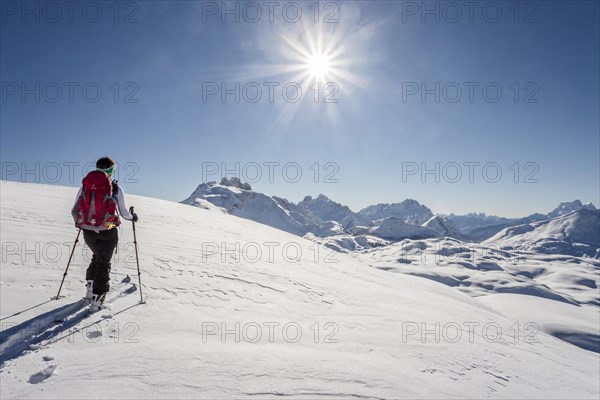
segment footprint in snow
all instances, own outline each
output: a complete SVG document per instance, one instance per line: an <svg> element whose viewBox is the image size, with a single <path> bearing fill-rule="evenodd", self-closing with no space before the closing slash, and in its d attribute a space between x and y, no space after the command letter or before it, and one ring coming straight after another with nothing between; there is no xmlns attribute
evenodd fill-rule
<svg viewBox="0 0 600 400"><path fill-rule="evenodd" d="M32 375L30 377L28 382L31 384L37 384L42 382L47 379L53 374L55 369L56 369L56 365L51 365L43 370Z"/></svg>
<svg viewBox="0 0 600 400"><path fill-rule="evenodd" d="M94 339L98 338L102 336L102 331L98 329L99 330L94 330L87 332L86 336L90 339Z"/></svg>

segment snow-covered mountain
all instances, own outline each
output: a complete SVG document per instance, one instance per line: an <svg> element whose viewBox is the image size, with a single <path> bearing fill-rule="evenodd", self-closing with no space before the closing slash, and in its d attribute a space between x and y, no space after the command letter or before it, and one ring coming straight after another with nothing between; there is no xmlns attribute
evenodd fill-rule
<svg viewBox="0 0 600 400"><path fill-rule="evenodd" d="M504 224L483 226L473 229L473 230L462 234L465 238L471 241L477 242L481 242L495 235L495 234L509 226L512 226L512 223L502 223Z"/></svg>
<svg viewBox="0 0 600 400"><path fill-rule="evenodd" d="M297 204L282 198L254 192L249 184L243 183L237 178L224 178L220 183L212 182L202 184L182 203L204 208L216 207L224 212L271 226L299 236L304 236L316 242L341 251L362 250L387 244L405 239L419 239L443 237L480 242L487 240L503 242L497 235L508 228L509 235L520 227L559 218L569 210L596 211L592 203L584 205L578 200L561 204L554 210L546 214L537 213L521 219L510 219L473 213L462 216L452 214L448 216L434 215L430 209L414 200L409 199L400 203L375 205L364 208L357 213L322 194L315 198L307 196ZM551 234L550 230L540 230L538 236L523 236L521 245L541 246L540 251L570 254L596 256L596 246L580 241L573 245L553 236L539 237L545 233ZM596 221L592 218L588 223L600 230ZM464 229L479 226L466 233ZM588 235L588 230L580 234Z"/></svg>
<svg viewBox="0 0 600 400"><path fill-rule="evenodd" d="M78 244L63 289L64 298L54 300L76 234L69 211L77 188L1 182L0 228L3 244L0 285L0 359L0 398L97 398L181 398L525 398L540 399L553 398L596 399L600 394L600 367L598 295L598 260L540 254L475 246L451 239L406 240L375 249L343 254L269 226L207 208L130 195L126 202L136 206L142 287L146 302L139 305L139 290L118 292L121 279L137 274L130 225L125 223L120 230L119 250L113 261L111 307L105 318L95 313L86 318L69 318L54 324L54 316L84 293L84 273L90 258L83 243ZM487 251L474 260L473 251Z"/></svg>
<svg viewBox="0 0 600 400"><path fill-rule="evenodd" d="M560 203L554 210L544 214L538 212L522 218L508 218L493 216L489 216L484 213L470 213L466 215L460 215L450 214L448 217L469 240L480 241L486 240L507 227L525 224L554 218L581 209L596 210L596 207L591 203L583 204L580 200Z"/></svg>
<svg viewBox="0 0 600 400"><path fill-rule="evenodd" d="M305 210L305 214L312 214L324 221L336 221L345 227L351 228L359 224L357 215L348 207L333 201L321 193L317 198L313 198L310 196L306 196L302 201L298 203L298 207Z"/></svg>
<svg viewBox="0 0 600 400"><path fill-rule="evenodd" d="M549 218L555 218L569 213L575 211L583 209L588 210L598 210L592 203L582 204L581 200L575 200L571 202L565 202L558 204L560 205L546 215Z"/></svg>
<svg viewBox="0 0 600 400"><path fill-rule="evenodd" d="M456 226L460 231L461 233L466 234L471 232L479 228L506 224L507 225L512 221L510 219L493 215L487 215L484 213L469 213L465 215L459 215L451 214L447 216Z"/></svg>
<svg viewBox="0 0 600 400"><path fill-rule="evenodd" d="M433 216L421 225L410 224L399 218L393 217L384 218L383 220L374 221L375 227L369 229L369 233L376 236L384 239L396 241L406 239L421 239L441 237L449 237L463 240L463 236L449 218L438 216Z"/></svg>
<svg viewBox="0 0 600 400"><path fill-rule="evenodd" d="M433 214L431 210L417 201L412 199L407 199L399 203L391 203L393 204L382 203L366 207L358 212L358 216L365 220L373 221L391 217L399 219L408 224L419 225L423 224L433 216Z"/></svg>
<svg viewBox="0 0 600 400"><path fill-rule="evenodd" d="M431 229L438 232L439 236L444 237L449 237L459 239L464 239L464 237L460 231L453 222L449 218L437 215L432 217L427 221L423 225L423 226Z"/></svg>
<svg viewBox="0 0 600 400"><path fill-rule="evenodd" d="M317 222L296 213L284 199L274 198L262 193L254 192L248 183L243 183L237 178L223 178L220 183L210 182L199 185L193 193L181 203L197 206L201 206L207 202L223 209L229 214L256 221L293 234L301 236L311 231L320 231L320 227Z"/></svg>
<svg viewBox="0 0 600 400"><path fill-rule="evenodd" d="M431 210L413 200L408 200L395 204L382 204L365 209L356 214L346 206L335 202L322 194L315 198L307 196L297 204L280 197L254 192L248 183L243 183L237 178L223 178L220 183L212 182L202 184L186 199L182 203L205 208L207 202L230 214L265 224L301 236L310 234L314 237L336 237L335 241L340 241L341 247L346 248L347 237L352 237L358 246L381 243L380 240L367 239L366 236L377 236L383 239L404 238L413 231L415 238L438 236L430 230L425 229L419 225L430 219L432 215ZM399 220L405 224L401 227L395 222Z"/></svg>
<svg viewBox="0 0 600 400"><path fill-rule="evenodd" d="M415 238L413 239L438 237L440 234L434 230L424 226L410 224L406 223L403 219L395 217L388 217L381 220L377 221L377 225L369 230L371 234L382 238L396 241L408 238Z"/></svg>
<svg viewBox="0 0 600 400"><path fill-rule="evenodd" d="M496 245L502 248L509 248L530 249L538 253L585 255L600 258L600 210L594 210L586 208L581 208L558 217L528 224L523 224L506 228L487 240L482 244Z"/></svg>

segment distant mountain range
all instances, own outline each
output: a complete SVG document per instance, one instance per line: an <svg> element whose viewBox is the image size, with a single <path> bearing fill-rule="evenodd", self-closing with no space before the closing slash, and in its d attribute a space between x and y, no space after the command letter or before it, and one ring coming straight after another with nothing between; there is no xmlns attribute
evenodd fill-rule
<svg viewBox="0 0 600 400"><path fill-rule="evenodd" d="M453 221L463 235L464 233L466 239L474 241L483 241L508 227L540 221L558 217L580 209L597 210L593 203L583 204L579 199L574 201L560 203L558 207L546 214L536 213L530 215L523 218L507 218L482 214L470 213L466 215L457 215L451 214L447 217Z"/></svg>
<svg viewBox="0 0 600 400"><path fill-rule="evenodd" d="M557 254L568 254L577 256L586 255L600 259L600 211L587 207L561 213L557 213L555 217L534 222L507 227L482 243L497 246L506 249L530 250L536 253Z"/></svg>
<svg viewBox="0 0 600 400"><path fill-rule="evenodd" d="M580 252L590 256L596 256L596 249L600 248L598 211L593 204L583 204L578 200L562 203L553 210L545 214L536 213L523 218L507 218L477 213L462 215L436 215L427 207L410 198L398 203L372 205L356 212L322 194L315 198L307 196L297 204L276 196L271 196L253 191L249 183L243 183L237 178L224 178L219 182L201 183L192 194L181 203L204 208L218 207L224 212L271 226L299 236L306 236L341 251L350 251L384 245L405 239L422 239L440 237L450 237L464 241L481 242L501 242L506 245L523 244L522 239L529 242L544 239L553 239L569 243L575 242L583 244L575 250L569 249L568 254ZM568 232L562 232L553 224L565 223L566 215L570 225Z"/></svg>

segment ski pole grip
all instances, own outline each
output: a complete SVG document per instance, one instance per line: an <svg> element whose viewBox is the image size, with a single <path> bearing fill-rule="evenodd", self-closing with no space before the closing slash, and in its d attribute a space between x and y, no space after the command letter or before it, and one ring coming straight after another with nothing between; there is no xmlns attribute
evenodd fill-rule
<svg viewBox="0 0 600 400"><path fill-rule="evenodd" d="M132 206L130 206L129 211L130 214L133 214L134 212L134 207Z"/></svg>

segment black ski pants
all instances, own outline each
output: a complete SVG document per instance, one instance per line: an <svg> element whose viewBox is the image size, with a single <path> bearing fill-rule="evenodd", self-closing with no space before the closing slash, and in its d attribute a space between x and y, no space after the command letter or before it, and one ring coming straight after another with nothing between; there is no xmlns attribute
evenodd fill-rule
<svg viewBox="0 0 600 400"><path fill-rule="evenodd" d="M101 294L107 292L110 287L109 282L110 278L111 262L112 257L118 242L118 233L116 228L97 232L83 229L84 239L93 254L91 262L86 272L86 280L93 280L93 294Z"/></svg>

